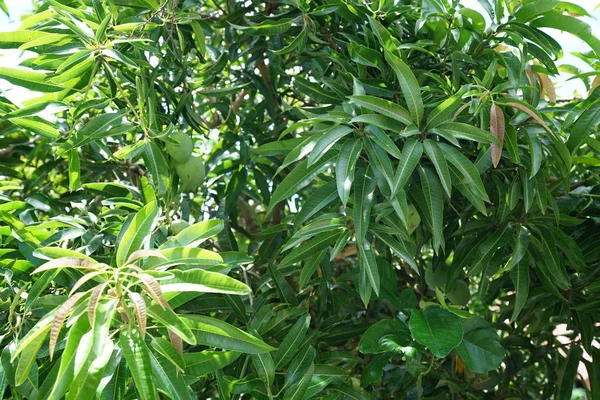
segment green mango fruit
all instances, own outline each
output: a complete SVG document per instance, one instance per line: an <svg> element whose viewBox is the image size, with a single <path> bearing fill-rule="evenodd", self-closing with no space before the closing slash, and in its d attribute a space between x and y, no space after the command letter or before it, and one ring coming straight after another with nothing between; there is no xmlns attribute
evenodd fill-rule
<svg viewBox="0 0 600 400"><path fill-rule="evenodd" d="M468 284L462 280L457 280L454 285L450 290L445 293L451 303L455 305L465 306L469 302L470 298L470 292Z"/></svg>
<svg viewBox="0 0 600 400"><path fill-rule="evenodd" d="M425 279L428 286L433 287L441 287L446 284L448 271L445 264L441 264L434 270L432 266L427 269L425 273Z"/></svg>
<svg viewBox="0 0 600 400"><path fill-rule="evenodd" d="M184 163L189 160L192 154L193 146L192 140L189 135L183 132L179 131L170 136L170 138L178 142L177 144L166 142L166 149L169 154L176 163Z"/></svg>
<svg viewBox="0 0 600 400"><path fill-rule="evenodd" d="M180 179L181 189L184 192L194 191L203 183L205 175L205 168L204 164L200 158L192 157L184 163L175 166L178 175Z"/></svg>
<svg viewBox="0 0 600 400"><path fill-rule="evenodd" d="M171 226L170 226L172 234L172 235L176 235L180 233L181 231L190 226L189 223L183 220L179 220L172 222Z"/></svg>

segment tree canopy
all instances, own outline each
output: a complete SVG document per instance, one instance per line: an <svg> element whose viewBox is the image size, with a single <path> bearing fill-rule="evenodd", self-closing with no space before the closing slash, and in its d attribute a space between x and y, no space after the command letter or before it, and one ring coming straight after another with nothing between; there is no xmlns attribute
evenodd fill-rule
<svg viewBox="0 0 600 400"><path fill-rule="evenodd" d="M25 50L19 69L0 66L0 80L31 91L32 98L18 105L0 91L0 396L12 399L251 399L550 398L571 399L575 385L590 399L600 398L600 288L600 206L598 126L600 119L600 41L580 18L589 14L576 3L554 0L479 0L485 14L452 0L247 0L39 0L17 30L0 33L0 48ZM577 55L595 70L585 74L559 62L564 51L549 30L563 30L588 43L591 51ZM571 99L557 99L552 79L560 70L582 80L589 92Z"/></svg>

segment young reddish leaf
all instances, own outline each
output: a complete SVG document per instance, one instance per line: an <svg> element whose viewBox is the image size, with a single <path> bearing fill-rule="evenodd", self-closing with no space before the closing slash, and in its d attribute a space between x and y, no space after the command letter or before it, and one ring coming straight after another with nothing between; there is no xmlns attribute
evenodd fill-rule
<svg viewBox="0 0 600 400"><path fill-rule="evenodd" d="M68 314L72 309L77 302L85 293L76 293L62 304L56 313L51 327L50 333L49 352L51 359L52 359L55 348L62 325Z"/></svg>
<svg viewBox="0 0 600 400"><path fill-rule="evenodd" d="M501 158L503 143L505 128L505 121L504 114L501 108L495 104L493 104L490 111L490 132L493 136L497 138L500 144L491 143L490 149L492 157L492 162L495 168L497 167Z"/></svg>

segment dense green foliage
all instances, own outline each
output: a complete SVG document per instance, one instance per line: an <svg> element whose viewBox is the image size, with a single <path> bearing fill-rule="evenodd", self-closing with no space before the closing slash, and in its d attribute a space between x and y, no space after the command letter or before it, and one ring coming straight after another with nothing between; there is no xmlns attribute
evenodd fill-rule
<svg viewBox="0 0 600 400"><path fill-rule="evenodd" d="M570 399L574 385L585 388L589 399L600 399L600 350L592 344L600 329L600 207L599 164L600 81L598 72L577 75L590 90L586 97L558 102L549 76L557 75L562 48L544 28L561 28L583 39L593 50L579 57L600 70L600 42L579 18L587 13L577 4L555 0L480 0L486 16L450 0L248 0L38 0L36 9L15 32L0 33L0 49L28 50L19 69L0 67L0 79L32 91L32 98L19 106L0 96L0 394L15 399L159 399L258 399L543 398Z"/></svg>

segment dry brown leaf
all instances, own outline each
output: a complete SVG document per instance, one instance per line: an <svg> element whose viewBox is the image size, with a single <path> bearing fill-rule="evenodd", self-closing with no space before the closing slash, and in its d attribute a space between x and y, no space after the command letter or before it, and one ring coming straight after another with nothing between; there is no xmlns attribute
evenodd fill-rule
<svg viewBox="0 0 600 400"><path fill-rule="evenodd" d="M492 162L495 169L498 165L501 157L503 145L503 141L505 130L505 120L503 112L501 108L495 104L492 104L490 112L490 132L493 136L497 138L500 144L491 143L490 149L492 157Z"/></svg>

